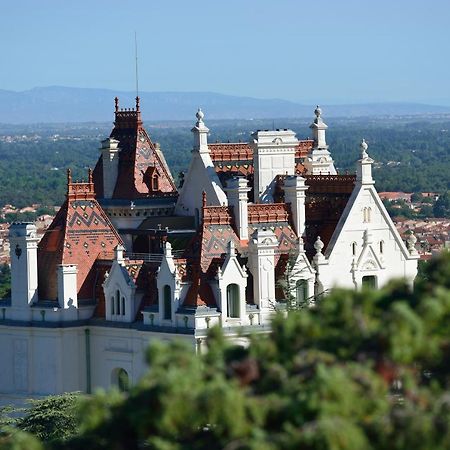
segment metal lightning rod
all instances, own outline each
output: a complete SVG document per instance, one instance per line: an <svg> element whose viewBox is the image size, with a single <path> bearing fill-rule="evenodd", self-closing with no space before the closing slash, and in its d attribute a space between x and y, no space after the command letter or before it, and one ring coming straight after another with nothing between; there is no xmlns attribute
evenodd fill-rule
<svg viewBox="0 0 450 450"><path fill-rule="evenodd" d="M135 69L136 87L136 97L140 96L139 95L139 91L138 74L138 55L137 38L137 34L135 30Z"/></svg>

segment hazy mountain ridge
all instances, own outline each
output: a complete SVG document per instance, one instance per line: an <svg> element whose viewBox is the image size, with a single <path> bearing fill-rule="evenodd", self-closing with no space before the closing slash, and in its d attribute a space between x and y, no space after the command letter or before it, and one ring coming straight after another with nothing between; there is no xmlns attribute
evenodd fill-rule
<svg viewBox="0 0 450 450"><path fill-rule="evenodd" d="M135 94L131 92L123 92L104 89L51 86L36 88L19 92L0 90L0 123L40 123L104 121L113 120L114 98L117 94L120 100L120 107L133 107ZM314 105L307 105L280 99L261 99L228 95L209 92L140 92L141 104L144 120L188 120L193 118L197 107L201 106L209 119L247 119L309 117L313 115ZM367 104L323 105L324 115L328 117L342 117L406 115L450 114L450 107L429 105L414 103L365 103Z"/></svg>

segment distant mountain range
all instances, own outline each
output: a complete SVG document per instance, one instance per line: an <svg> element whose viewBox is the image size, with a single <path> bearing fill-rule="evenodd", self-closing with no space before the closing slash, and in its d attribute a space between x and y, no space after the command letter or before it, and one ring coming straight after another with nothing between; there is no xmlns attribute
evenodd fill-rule
<svg viewBox="0 0 450 450"><path fill-rule="evenodd" d="M74 88L54 86L35 88L20 92L0 90L0 123L16 124L21 123L88 122L113 121L114 98L117 94L120 100L120 107L133 107L135 94L131 92L121 92L103 89ZM314 105L306 105L279 99L260 99L219 94L208 92L140 92L143 120L192 120L198 107L202 107L208 119L250 119L312 117ZM440 114L450 114L450 107L410 103L376 103L372 104L321 105L326 117L396 116Z"/></svg>

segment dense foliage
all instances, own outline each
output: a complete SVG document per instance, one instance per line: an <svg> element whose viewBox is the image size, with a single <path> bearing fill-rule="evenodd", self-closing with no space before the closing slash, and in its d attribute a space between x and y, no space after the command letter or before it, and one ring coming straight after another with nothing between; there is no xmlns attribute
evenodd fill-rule
<svg viewBox="0 0 450 450"><path fill-rule="evenodd" d="M252 337L248 348L233 346L224 339L219 329L212 329L206 354L194 355L190 346L179 341L153 344L147 353L151 370L127 393L98 393L84 402L80 411L80 424L77 431L60 441L44 442L43 447L53 449L157 449L161 450L218 449L250 449L267 450L284 449L357 450L365 449L402 450L445 450L450 447L450 253L428 263L413 293L399 282L379 291L335 291L315 307L290 312L288 317L276 316L271 335ZM23 434L7 433L3 438L4 448L32 448L17 443L16 438L25 439Z"/></svg>
<svg viewBox="0 0 450 450"><path fill-rule="evenodd" d="M418 192L425 191L442 192L450 188L450 121L442 119L367 119L341 119L327 120L329 127L327 139L337 166L342 171L353 171L355 162L359 157L359 141L363 136L369 143L369 153L375 160L375 177L379 191L395 191ZM64 197L65 187L65 169L70 166L74 171L74 177L86 177L86 168L95 166L98 156L99 141L110 133L110 124L82 125L49 125L13 127L0 126L0 136L14 136L13 141L0 140L0 206L9 203L20 206L36 203L47 205L59 205ZM190 130L192 124L187 122L158 124L147 124L147 128L153 140L159 142L174 175L187 169L191 155L192 141ZM207 121L211 130L210 141L248 141L251 131L273 127L274 123L270 120L237 120L233 121ZM308 120L277 119L275 126L291 127L302 138L309 137ZM21 139L22 133L27 138Z"/></svg>

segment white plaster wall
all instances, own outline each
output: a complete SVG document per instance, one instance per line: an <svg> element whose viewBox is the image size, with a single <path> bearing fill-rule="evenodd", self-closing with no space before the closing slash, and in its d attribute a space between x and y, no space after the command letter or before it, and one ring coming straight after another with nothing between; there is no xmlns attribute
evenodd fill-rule
<svg viewBox="0 0 450 450"><path fill-rule="evenodd" d="M0 392L28 395L44 395L55 394L67 391L85 390L83 372L85 368L83 363L84 351L82 346L83 342L82 330L78 328L60 328L56 329L0 326L0 382Z"/></svg>
<svg viewBox="0 0 450 450"><path fill-rule="evenodd" d="M216 205L214 206L228 205L228 200L226 195L222 188L221 183L216 173L209 153L200 153L193 150L191 163L178 199L175 212L180 215L195 216L201 212L202 206L202 192L205 191L207 198L207 205Z"/></svg>
<svg viewBox="0 0 450 450"><path fill-rule="evenodd" d="M410 256L395 227L388 215L375 190L372 186L364 186L359 190L355 190L331 240L325 255L328 259L325 264L319 266L319 277L324 289L329 289L335 286L350 288L360 288L362 276L373 275L377 277L377 287L381 287L393 278L403 278L412 283L417 271L417 259ZM364 233L366 229L370 232L372 242L370 248L373 255L360 259L364 244ZM364 208L371 208L370 222L364 220ZM358 266L354 277L351 269L354 261ZM368 260L375 261L377 266L368 268ZM352 242L356 242L356 256L352 254ZM381 254L379 245L380 241L384 242L383 254Z"/></svg>
<svg viewBox="0 0 450 450"><path fill-rule="evenodd" d="M73 391L86 391L86 344L84 327L50 329L46 328L5 326L0 325L0 396L4 394L24 396L47 395ZM122 368L127 371L131 383L135 383L148 369L145 360L145 353L149 343L155 340L169 341L175 339L182 339L194 346L194 336L147 332L126 328L90 327L91 375L92 389L111 387L113 369Z"/></svg>
<svg viewBox="0 0 450 450"><path fill-rule="evenodd" d="M162 333L155 333L124 328L91 327L91 361L92 367L91 372L93 389L101 387L106 389L112 387L112 374L114 369L121 368L125 369L129 376L130 383L134 384L148 369L145 359L145 353L148 346L153 340L169 341L175 339L179 339L184 340L193 344L194 338L192 335L178 335Z"/></svg>
<svg viewBox="0 0 450 450"><path fill-rule="evenodd" d="M254 140L252 146L254 153L255 185L255 201L264 203L273 202L273 198L274 180L277 175L293 175L295 170L295 153L298 142L294 132L290 130L282 130L280 131L260 131L253 134Z"/></svg>

